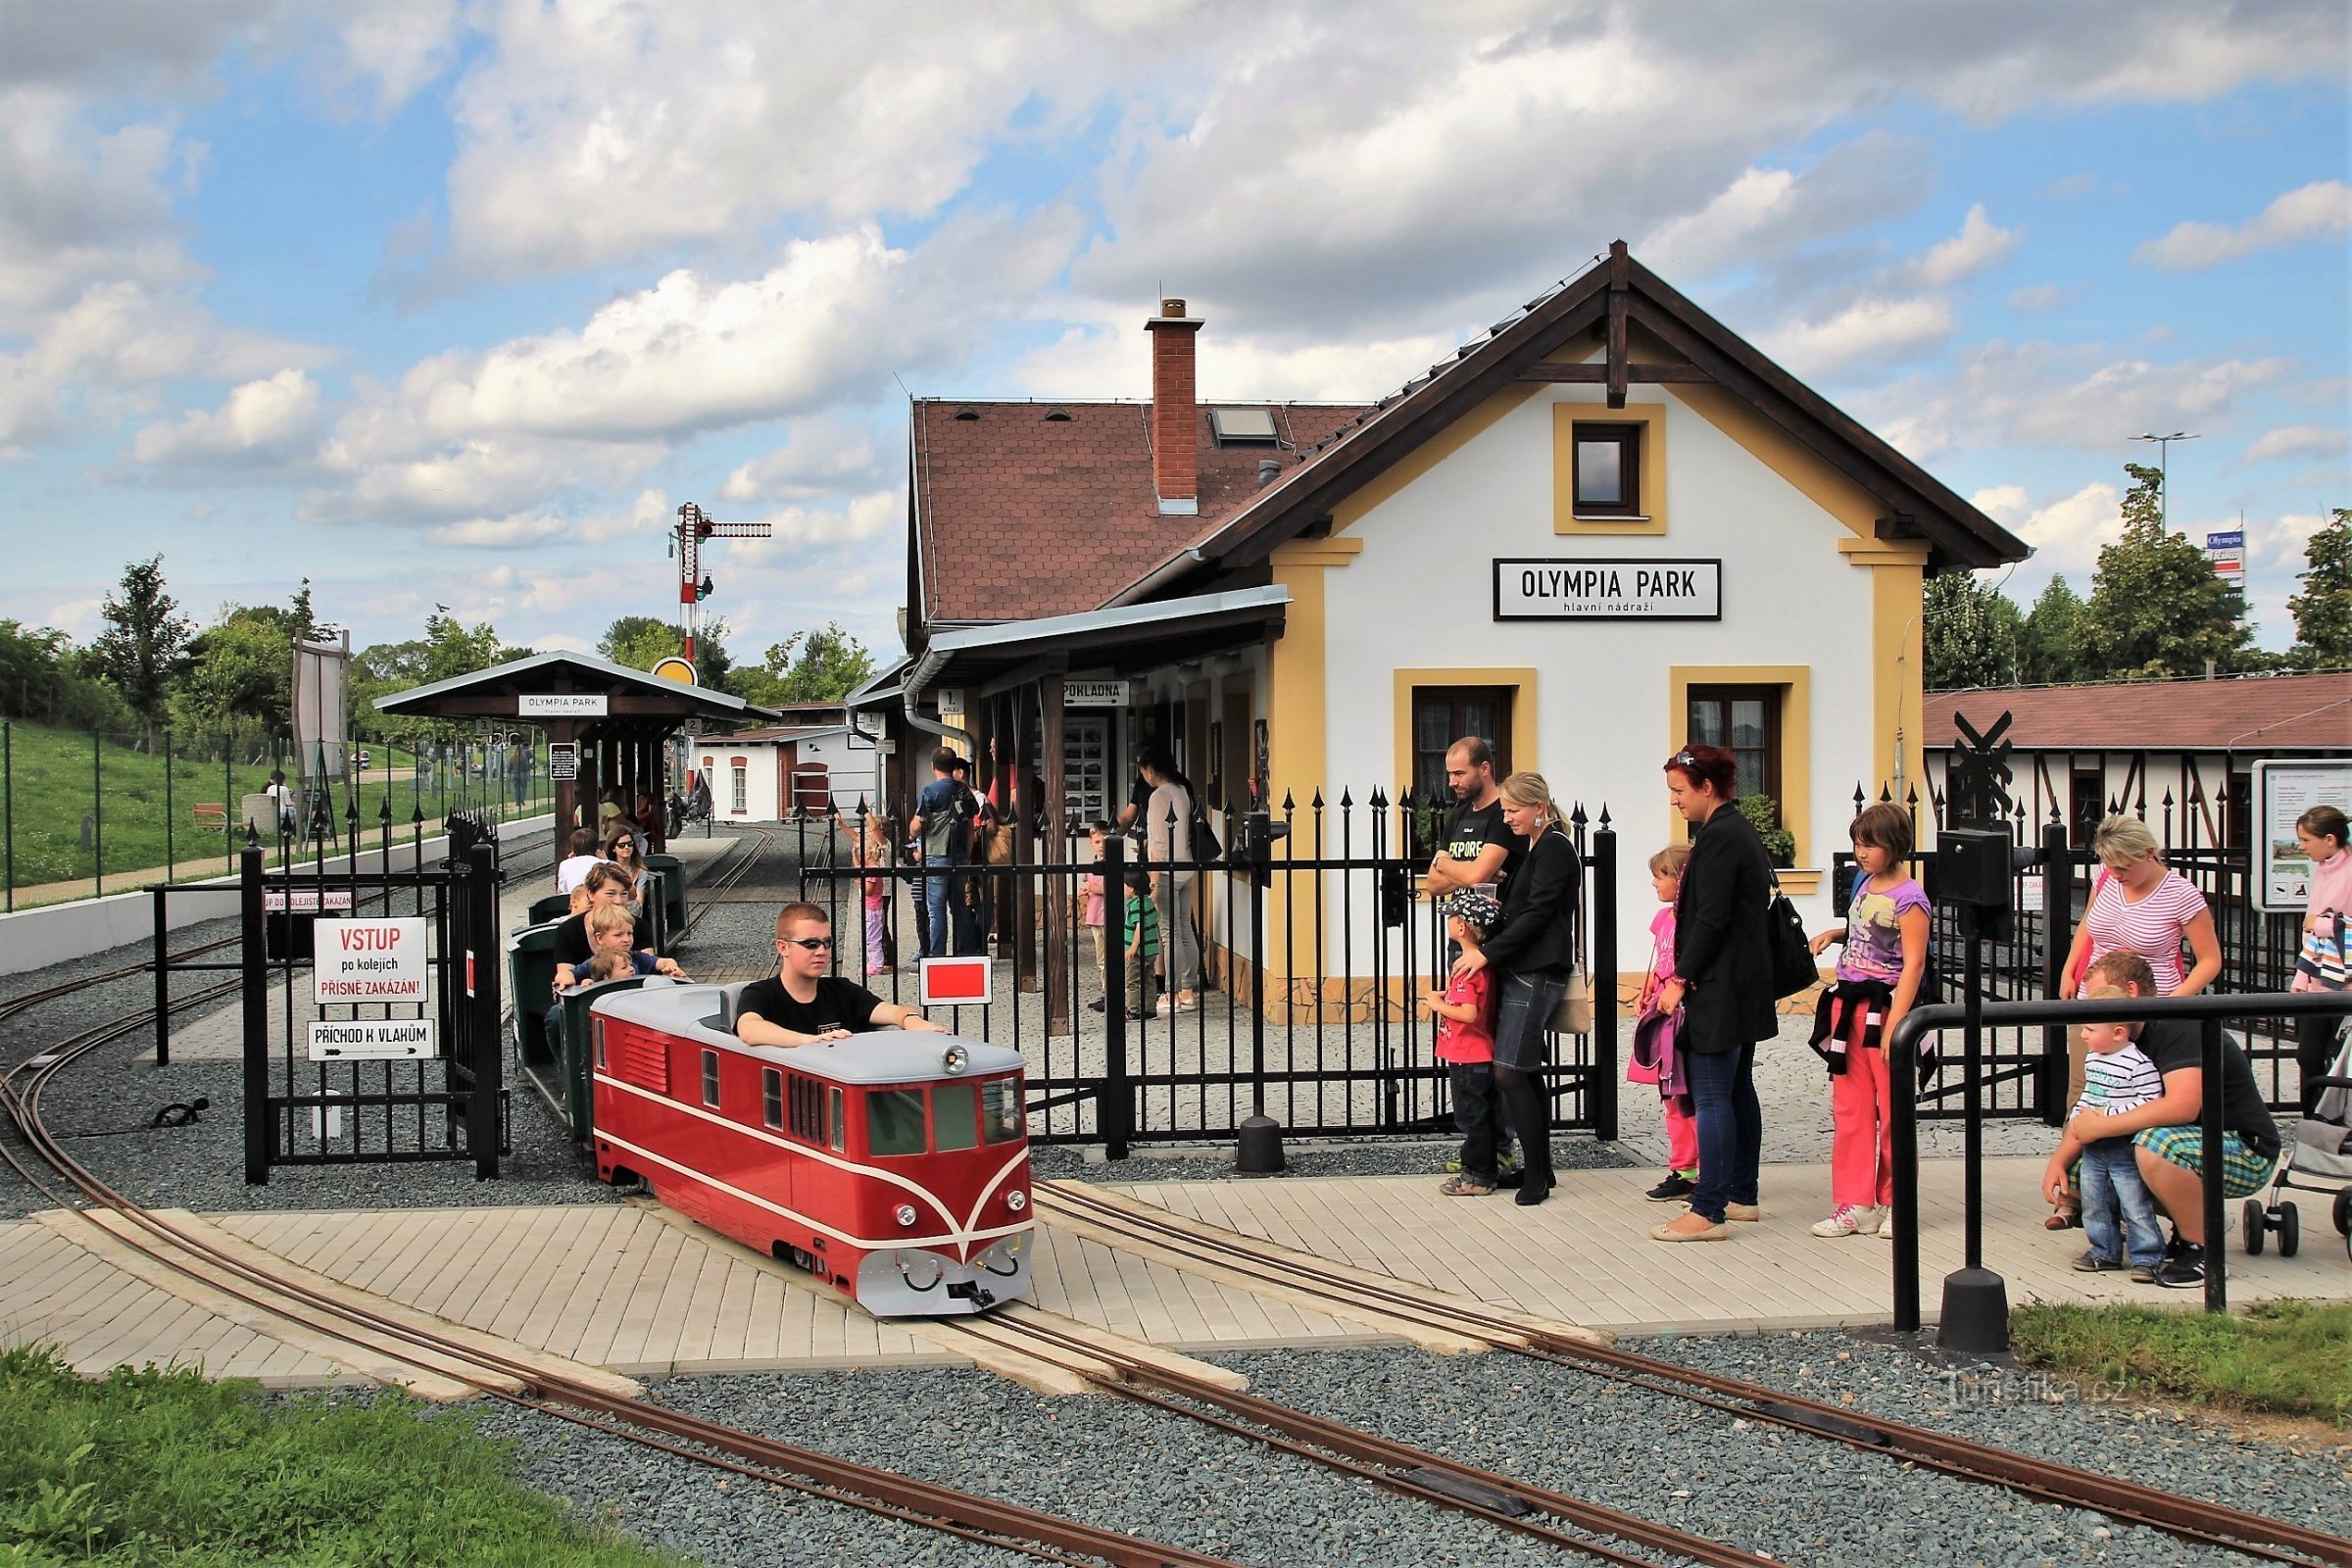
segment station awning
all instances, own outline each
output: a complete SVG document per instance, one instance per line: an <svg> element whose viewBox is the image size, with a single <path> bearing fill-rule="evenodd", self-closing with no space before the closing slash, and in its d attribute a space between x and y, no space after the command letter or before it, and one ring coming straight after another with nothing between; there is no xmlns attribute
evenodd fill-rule
<svg viewBox="0 0 2352 1568"><path fill-rule="evenodd" d="M1034 663L1107 669L1124 676L1252 645L1280 633L1291 597L1287 587L1272 584L1204 595L938 632L903 681L905 689L918 694L940 684L968 685L990 682Z"/></svg>
<svg viewBox="0 0 2352 1568"><path fill-rule="evenodd" d="M720 690L676 683L634 668L578 653L555 651L380 698L374 705L388 715L450 718L517 718L528 721L562 718L594 723L598 719L650 719L679 725L692 721L738 722L776 716L771 710Z"/></svg>

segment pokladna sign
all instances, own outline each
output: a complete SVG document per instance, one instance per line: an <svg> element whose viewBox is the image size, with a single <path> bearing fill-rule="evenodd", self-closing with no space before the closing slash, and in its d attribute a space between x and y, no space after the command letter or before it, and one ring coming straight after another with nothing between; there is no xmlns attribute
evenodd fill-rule
<svg viewBox="0 0 2352 1568"><path fill-rule="evenodd" d="M424 918L320 920L315 944L314 997L318 1004L385 1003L423 1003L429 999L427 922Z"/></svg>
<svg viewBox="0 0 2352 1568"><path fill-rule="evenodd" d="M1620 558L1569 560L1496 559L1494 563L1494 616L1496 620L1568 618L1679 620L1722 618L1722 564L1720 560Z"/></svg>
<svg viewBox="0 0 2352 1568"><path fill-rule="evenodd" d="M2295 826L2298 817L2315 806L2328 805L2352 813L2352 761L2291 759L2255 761L2252 784L2258 814L2254 874L2256 906L2268 912L2302 912L2308 907L2312 863L2299 843Z"/></svg>

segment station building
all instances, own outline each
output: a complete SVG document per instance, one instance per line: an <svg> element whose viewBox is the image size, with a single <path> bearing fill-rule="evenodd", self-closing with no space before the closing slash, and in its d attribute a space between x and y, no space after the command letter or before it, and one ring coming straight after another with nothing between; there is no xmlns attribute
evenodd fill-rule
<svg viewBox="0 0 2352 1568"><path fill-rule="evenodd" d="M2022 560L2026 545L1648 271L1622 245L1398 390L1364 405L1201 402L1195 390L1202 322L1171 299L1145 324L1153 377L1151 403L916 400L911 409L905 662L851 697L891 738L890 797L904 810L941 735L1075 824L1123 804L1137 747L1165 744L1213 808L1399 798L1444 801L1444 750L1464 733L1493 739L1501 770L1538 768L1562 802L1608 813L1621 838L1619 952L1638 968L1653 912L1641 862L1686 830L1669 807L1661 762L1687 739L1728 744L1741 760L1741 793L1770 795L1796 846L1782 883L1815 922L1828 920L1830 856L1844 845L1854 787L1925 785L1920 614L1926 576ZM1327 945L1377 937L1375 914L1359 909L1360 931L1322 926ZM1268 955L1297 950L1272 910Z"/></svg>
<svg viewBox="0 0 2352 1568"><path fill-rule="evenodd" d="M835 704L828 714L788 712L786 723L693 738L685 744L690 764L710 780L715 821L776 822L798 815L821 815L837 808L846 819L855 817L862 802L869 810L884 810L879 794L876 740L851 727Z"/></svg>

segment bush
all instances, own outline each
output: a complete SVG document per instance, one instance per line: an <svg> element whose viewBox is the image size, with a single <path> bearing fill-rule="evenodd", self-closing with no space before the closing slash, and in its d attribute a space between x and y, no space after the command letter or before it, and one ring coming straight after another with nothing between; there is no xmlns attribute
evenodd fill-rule
<svg viewBox="0 0 2352 1568"><path fill-rule="evenodd" d="M1790 866L1793 862L1795 841L1792 833L1779 824L1780 815L1777 804L1771 797L1757 795L1737 798L1734 804L1755 828L1773 864L1777 866Z"/></svg>

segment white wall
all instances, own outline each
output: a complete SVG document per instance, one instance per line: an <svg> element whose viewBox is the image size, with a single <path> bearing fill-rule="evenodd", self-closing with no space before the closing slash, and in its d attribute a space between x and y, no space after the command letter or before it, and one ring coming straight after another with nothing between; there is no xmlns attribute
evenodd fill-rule
<svg viewBox="0 0 2352 1568"><path fill-rule="evenodd" d="M844 813L854 813L862 794L871 808L879 808L877 755L871 744L843 730L804 737L796 743L737 740L719 736L693 741L689 754L698 769L709 757L714 820L763 823L782 819L784 806L778 760L779 745L797 746L797 761L824 763L833 800ZM747 760L745 811L733 811L731 761L739 756Z"/></svg>
<svg viewBox="0 0 2352 1568"><path fill-rule="evenodd" d="M1393 672L1399 667L1533 666L1538 672L1536 748L1519 743L1515 763L1543 771L1565 808L1580 800L1595 820L1605 803L1619 834L1620 954L1624 968L1641 967L1653 906L1642 862L1680 831L1669 809L1661 762L1684 740L1682 715L1669 712L1669 665L1804 665L1810 672L1811 803L1801 858L1821 866L1843 842L1856 779L1872 782L1871 573L1837 554L1844 526L1666 390L1644 387L1637 401L1665 401L1666 533L1565 538L1554 531L1553 402L1601 404L1599 388L1562 386L1529 399L1348 528L1365 546L1348 565L1326 570L1328 792L1345 783L1361 798L1375 782L1395 792L1397 747ZM1722 621L1496 621L1493 615L1493 562L1497 558L1722 558ZM1809 923L1830 918L1827 884L1800 902Z"/></svg>

